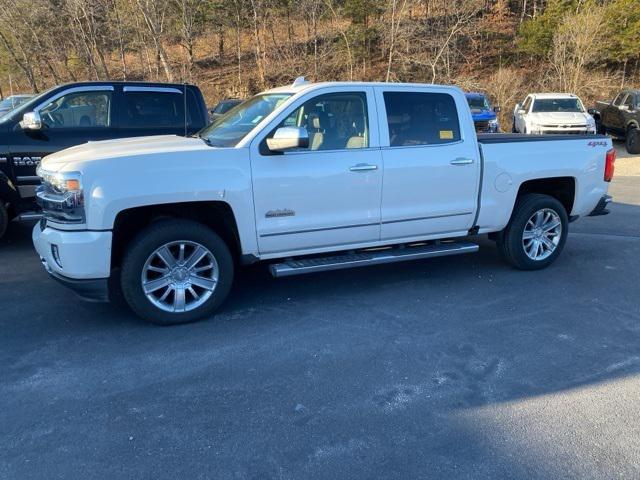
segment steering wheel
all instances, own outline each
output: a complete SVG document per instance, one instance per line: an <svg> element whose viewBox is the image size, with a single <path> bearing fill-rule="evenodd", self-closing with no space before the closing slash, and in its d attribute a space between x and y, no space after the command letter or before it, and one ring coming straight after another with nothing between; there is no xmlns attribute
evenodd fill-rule
<svg viewBox="0 0 640 480"><path fill-rule="evenodd" d="M48 112L44 115L51 121L51 126L63 126L64 124L63 118L62 115L52 112Z"/></svg>

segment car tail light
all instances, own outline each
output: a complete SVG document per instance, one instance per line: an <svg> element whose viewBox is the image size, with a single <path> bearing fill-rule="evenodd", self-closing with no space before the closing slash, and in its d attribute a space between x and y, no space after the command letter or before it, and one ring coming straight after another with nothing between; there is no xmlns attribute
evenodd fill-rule
<svg viewBox="0 0 640 480"><path fill-rule="evenodd" d="M611 182L614 174L615 166L616 154L616 150L612 148L607 152L606 157L604 175L604 182Z"/></svg>

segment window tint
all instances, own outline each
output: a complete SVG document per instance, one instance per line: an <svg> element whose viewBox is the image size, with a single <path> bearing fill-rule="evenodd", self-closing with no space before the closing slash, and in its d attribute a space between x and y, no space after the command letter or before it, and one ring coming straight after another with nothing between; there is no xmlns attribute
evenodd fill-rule
<svg viewBox="0 0 640 480"><path fill-rule="evenodd" d="M584 112L584 109L580 100L576 98L537 98L533 105L532 112Z"/></svg>
<svg viewBox="0 0 640 480"><path fill-rule="evenodd" d="M395 92L385 92L384 96L389 132L390 146L428 145L455 142L460 140L460 131L457 110L453 97L449 94L435 93Z"/></svg>
<svg viewBox="0 0 640 480"><path fill-rule="evenodd" d="M39 111L43 124L50 128L79 128L106 127L110 126L110 116L111 92L103 91L96 91L92 92L82 92L70 93L54 100L39 109Z"/></svg>
<svg viewBox="0 0 640 480"><path fill-rule="evenodd" d="M151 127L184 128L184 99L182 93L177 93L150 91L135 91L133 92L124 92L124 110L122 118L121 126L125 128L147 128Z"/></svg>
<svg viewBox="0 0 640 480"><path fill-rule="evenodd" d="M325 150L367 148L369 143L369 135L367 115L366 94L360 92L350 93L342 93L319 95L292 112L278 127L306 127L309 137L309 150Z"/></svg>

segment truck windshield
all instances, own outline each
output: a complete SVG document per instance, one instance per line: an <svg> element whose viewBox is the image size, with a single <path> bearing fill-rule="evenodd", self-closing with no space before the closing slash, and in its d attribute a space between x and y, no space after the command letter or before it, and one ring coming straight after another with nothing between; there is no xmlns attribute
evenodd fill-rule
<svg viewBox="0 0 640 480"><path fill-rule="evenodd" d="M553 99L536 99L532 108L532 112L584 112L584 108L580 100L576 98L557 98Z"/></svg>
<svg viewBox="0 0 640 480"><path fill-rule="evenodd" d="M486 98L481 96L470 96L466 98L471 110L490 110L490 106Z"/></svg>
<svg viewBox="0 0 640 480"><path fill-rule="evenodd" d="M277 94L268 94L258 95L236 106L197 134L201 138L206 141L209 145L216 147L234 147L257 125L292 95L289 93L279 93Z"/></svg>

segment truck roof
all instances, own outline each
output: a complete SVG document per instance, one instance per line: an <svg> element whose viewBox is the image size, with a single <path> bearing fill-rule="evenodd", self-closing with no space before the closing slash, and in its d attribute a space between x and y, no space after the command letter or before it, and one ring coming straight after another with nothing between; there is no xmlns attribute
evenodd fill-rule
<svg viewBox="0 0 640 480"><path fill-rule="evenodd" d="M412 83L369 82L349 81L338 81L334 82L306 82L293 85L278 87L261 92L261 94L266 94L283 93L296 94L303 91L329 86L341 86L346 88L353 87L426 87L445 90L457 90L463 92L458 87L452 86L434 84Z"/></svg>
<svg viewBox="0 0 640 480"><path fill-rule="evenodd" d="M531 93L530 95L535 98L543 99L558 98L578 98L577 95L569 93Z"/></svg>
<svg viewBox="0 0 640 480"><path fill-rule="evenodd" d="M195 87L195 85L186 83L185 84L181 83L154 82L146 81L122 81L119 80L115 81L86 81L70 82L58 85L53 88L72 86L90 86L113 85L128 85L151 86L157 86L159 87L164 86L169 87L182 88L186 85L188 87Z"/></svg>

